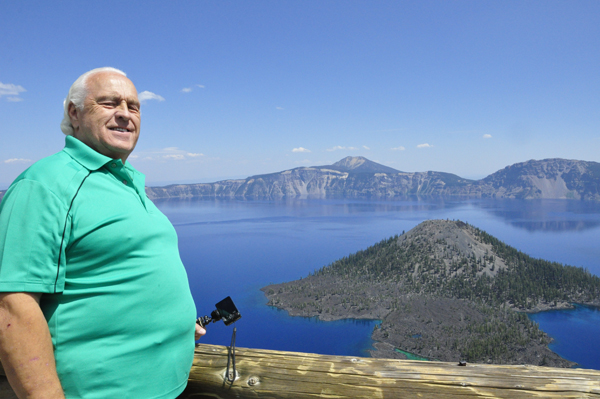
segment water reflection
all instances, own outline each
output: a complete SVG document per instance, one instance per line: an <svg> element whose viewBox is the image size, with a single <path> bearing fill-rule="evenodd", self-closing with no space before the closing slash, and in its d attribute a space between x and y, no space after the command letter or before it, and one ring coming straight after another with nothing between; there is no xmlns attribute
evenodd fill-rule
<svg viewBox="0 0 600 399"><path fill-rule="evenodd" d="M399 217L405 218L409 215L436 214L469 207L478 208L514 227L532 232L541 231L552 232L581 231L600 227L600 203L592 201L558 200L521 200L515 199L487 200L428 198L380 199L376 200L362 199L323 199L299 198L273 200L215 198L173 198L156 200L157 206L174 217L173 223L177 225L248 223L291 223L297 218L302 218L306 221L322 221L326 218L340 218L351 216L385 215L392 218ZM211 217L211 214L222 216L223 212L229 217Z"/></svg>
<svg viewBox="0 0 600 399"><path fill-rule="evenodd" d="M502 219L507 223L515 227L529 231L546 231L551 232L574 231L582 231L600 226L600 203L589 201L559 200L487 200L485 201L474 201L472 204L497 217Z"/></svg>

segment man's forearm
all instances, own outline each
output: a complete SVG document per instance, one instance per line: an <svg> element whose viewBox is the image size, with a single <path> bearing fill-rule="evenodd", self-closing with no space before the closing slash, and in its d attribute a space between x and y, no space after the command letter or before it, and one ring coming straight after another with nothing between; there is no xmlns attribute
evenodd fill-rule
<svg viewBox="0 0 600 399"><path fill-rule="evenodd" d="M52 342L47 323L39 306L39 294L21 293L1 293L0 298L0 358L8 379L13 389L19 398L45 398L54 399L65 398L56 371Z"/></svg>

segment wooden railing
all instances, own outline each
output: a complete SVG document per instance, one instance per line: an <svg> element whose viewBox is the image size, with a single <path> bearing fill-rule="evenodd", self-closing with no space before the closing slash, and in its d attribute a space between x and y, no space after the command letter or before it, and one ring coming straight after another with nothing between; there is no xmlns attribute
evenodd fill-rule
<svg viewBox="0 0 600 399"><path fill-rule="evenodd" d="M471 364L462 367L455 363L381 359L323 355L255 349L235 348L236 374L233 382L228 381L227 368L229 360L229 378L233 379L233 370L227 347L201 344L196 347L194 363L191 370L187 390L179 397L184 399L211 398L250 398L295 399L334 398L339 399L386 398L462 398L600 398L600 371L583 369L565 369L523 365L518 366ZM14 398L0 389L0 399Z"/></svg>
<svg viewBox="0 0 600 399"><path fill-rule="evenodd" d="M471 397L500 398L600 398L600 371L581 369L567 369L532 366L509 366L474 364L460 366L456 363L416 361L335 356L241 348L236 349L236 363L237 375L233 384L226 380L228 350L225 346L197 345L194 364L192 368L187 389L182 398L284 398L288 399L319 398L353 399L364 398L457 398L466 399Z"/></svg>

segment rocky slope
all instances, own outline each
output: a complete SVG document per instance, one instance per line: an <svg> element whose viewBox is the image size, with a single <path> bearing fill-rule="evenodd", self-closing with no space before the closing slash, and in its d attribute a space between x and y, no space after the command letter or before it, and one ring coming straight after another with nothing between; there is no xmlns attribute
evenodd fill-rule
<svg viewBox="0 0 600 399"><path fill-rule="evenodd" d="M270 305L285 309L292 315L317 316L321 319L361 318L382 320L381 326L373 331L373 338L378 342L374 356L403 357L395 348L430 358L448 361L463 359L476 362L565 366L573 365L547 349L550 338L524 315L515 311L528 312L571 307L571 301L600 306L600 278L591 275L582 269L531 258L478 229L460 221L425 221L407 233L383 241L365 250L341 259L301 280L263 287Z"/></svg>
<svg viewBox="0 0 600 399"><path fill-rule="evenodd" d="M229 197L248 198L319 197L334 196L355 198L362 197L388 198L410 196L441 196L499 198L540 198L600 200L600 163L559 159L550 159L539 161L530 161L509 166L479 181L468 180L453 174L440 172L404 172L370 161L363 157L347 157L332 165L297 168L276 173L253 176L246 179L221 181L213 183L177 185L162 187L149 187L145 190L151 199L179 197Z"/></svg>

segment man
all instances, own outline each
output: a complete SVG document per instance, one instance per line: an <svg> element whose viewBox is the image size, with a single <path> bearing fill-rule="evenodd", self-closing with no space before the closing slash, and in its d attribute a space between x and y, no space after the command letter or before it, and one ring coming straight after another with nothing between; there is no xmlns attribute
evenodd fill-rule
<svg viewBox="0 0 600 399"><path fill-rule="evenodd" d="M0 206L0 357L10 383L19 398L176 398L185 387L193 359L194 339L206 332L194 323L196 313L185 271L178 253L176 233L169 221L144 194L144 176L125 161L136 145L140 131L140 105L135 87L122 71L111 68L99 68L82 75L73 85L65 102L65 114L61 128L67 136L64 150L37 162L17 178L6 193Z"/></svg>

